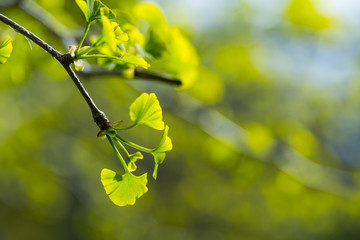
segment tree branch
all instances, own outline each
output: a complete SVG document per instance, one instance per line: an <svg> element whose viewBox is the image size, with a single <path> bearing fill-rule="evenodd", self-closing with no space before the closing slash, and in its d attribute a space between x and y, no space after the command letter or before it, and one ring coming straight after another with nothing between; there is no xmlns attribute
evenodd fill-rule
<svg viewBox="0 0 360 240"><path fill-rule="evenodd" d="M16 31L30 39L58 60L65 69L75 84L85 100L90 108L95 122L101 130L109 128L111 124L104 113L99 110L86 90L82 84L77 76L71 68L70 65L73 61L73 59L69 53L62 54L44 41L28 30L23 27L12 20L1 14L0 15L0 20Z"/></svg>

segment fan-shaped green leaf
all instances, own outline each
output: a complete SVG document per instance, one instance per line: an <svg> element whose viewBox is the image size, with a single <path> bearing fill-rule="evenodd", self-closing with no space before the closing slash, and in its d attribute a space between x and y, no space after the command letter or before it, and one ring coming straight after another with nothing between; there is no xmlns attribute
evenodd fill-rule
<svg viewBox="0 0 360 240"><path fill-rule="evenodd" d="M125 173L124 175L120 175L113 171L108 169L103 169L101 173L101 180L105 190L111 200L115 204L119 206L133 205L135 203L136 199L140 197L148 191L148 188L146 187L147 181L147 173L140 176L135 176L130 173Z"/></svg>
<svg viewBox="0 0 360 240"><path fill-rule="evenodd" d="M142 67L146 69L150 66L145 60L146 59L133 55L129 54L125 54L123 57L119 57L118 59L119 61L131 64Z"/></svg>
<svg viewBox="0 0 360 240"><path fill-rule="evenodd" d="M12 44L11 40L12 40L10 36L8 35L6 35L4 40L1 42L0 43L0 64L6 63L9 58L12 52L13 47Z"/></svg>
<svg viewBox="0 0 360 240"><path fill-rule="evenodd" d="M135 5L134 9L134 13L135 17L146 20L150 25L155 26L159 28L167 27L167 24L164 16L162 12L158 6L152 3L139 3Z"/></svg>
<svg viewBox="0 0 360 240"><path fill-rule="evenodd" d="M102 8L106 8L108 10L107 13L107 17L110 18L110 19L115 17L112 11L105 6L101 1L97 0L75 0L77 4L85 16L87 22L91 22L97 19L101 19L101 13L100 9Z"/></svg>
<svg viewBox="0 0 360 240"><path fill-rule="evenodd" d="M151 54L151 56L155 58L156 59L162 58L167 52L167 37L162 32L155 29L149 29L146 41L144 48L145 51Z"/></svg>
<svg viewBox="0 0 360 240"><path fill-rule="evenodd" d="M144 124L155 129L160 130L164 129L164 123L162 120L162 110L155 94L153 93L149 94L145 93L143 93L131 104L130 109L130 116L131 120L135 122L135 124Z"/></svg>
<svg viewBox="0 0 360 240"><path fill-rule="evenodd" d="M98 41L102 41L106 42L109 47L111 48L112 52L116 52L117 46L120 43L128 41L128 37L126 33L124 33L116 22L111 22L108 17L108 9L102 7L101 12L101 17L103 28L102 34L101 35Z"/></svg>

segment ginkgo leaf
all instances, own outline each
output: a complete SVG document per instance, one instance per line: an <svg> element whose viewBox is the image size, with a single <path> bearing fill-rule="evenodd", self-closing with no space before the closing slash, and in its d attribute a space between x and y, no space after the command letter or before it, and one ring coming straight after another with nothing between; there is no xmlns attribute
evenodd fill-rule
<svg viewBox="0 0 360 240"><path fill-rule="evenodd" d="M156 26L160 28L166 27L167 25L165 18L162 12L159 7L155 4L151 3L140 3L136 4L133 11L135 16L135 17L146 20L150 25Z"/></svg>
<svg viewBox="0 0 360 240"><path fill-rule="evenodd" d="M113 52L116 52L117 46L120 43L128 41L128 35L122 31L118 24L115 22L111 22L108 17L108 14L107 14L109 10L105 8L101 8L101 17L103 28L102 34L101 35L98 41L102 41L106 42Z"/></svg>
<svg viewBox="0 0 360 240"><path fill-rule="evenodd" d="M138 160L136 159L143 159L143 155L139 152L135 152L137 153L131 154L128 158L128 170L131 172L135 171L137 168L136 164L134 163Z"/></svg>
<svg viewBox="0 0 360 240"><path fill-rule="evenodd" d="M134 55L128 54L126 54L122 57L117 58L120 60L118 61L120 61L131 64L142 67L146 69L151 66L146 62L146 60L145 59Z"/></svg>
<svg viewBox="0 0 360 240"><path fill-rule="evenodd" d="M103 169L101 173L101 180L105 190L109 197L113 203L119 206L134 205L137 198L141 197L144 194L149 190L146 186L147 182L147 173L140 176L135 176L129 172L125 173L124 175L120 175L113 171L108 169Z"/></svg>
<svg viewBox="0 0 360 240"><path fill-rule="evenodd" d="M85 16L87 22L89 23L95 20L100 19L101 19L101 13L100 9L102 8L106 8L108 10L107 13L107 17L110 18L110 19L115 17L112 11L101 2L102 1L96 0L75 0L77 4Z"/></svg>
<svg viewBox="0 0 360 240"><path fill-rule="evenodd" d="M144 124L155 129L160 130L164 129L164 123L162 120L162 110L155 94L153 93L149 94L145 93L143 93L131 104L130 109L130 116L131 120L137 124Z"/></svg>
<svg viewBox="0 0 360 240"><path fill-rule="evenodd" d="M167 50L167 39L165 35L161 32L155 29L149 29L147 36L147 39L144 48L145 51L149 53L156 59L162 58L166 54Z"/></svg>
<svg viewBox="0 0 360 240"><path fill-rule="evenodd" d="M136 153L130 155L128 159L128 160L132 162L136 162L138 158L139 159L143 159L143 155L139 152L136 152Z"/></svg>
<svg viewBox="0 0 360 240"><path fill-rule="evenodd" d="M8 35L6 35L4 40L1 42L0 43L0 64L6 63L9 58L12 52L13 47L12 44L11 40L12 40L10 36Z"/></svg>
<svg viewBox="0 0 360 240"><path fill-rule="evenodd" d="M166 125L163 136L158 147L152 150L151 153L153 156L154 157L155 165L153 173L153 178L156 179L157 177L157 173L158 165L162 163L164 161L166 154L165 152L172 150L173 147L171 139L168 136L169 127Z"/></svg>
<svg viewBox="0 0 360 240"><path fill-rule="evenodd" d="M101 56L97 57L102 61L98 61L100 65L104 65L110 68L119 67L120 70L120 65L123 65L127 70L128 66L125 65L128 64L129 64L145 68L146 69L150 66L143 58L133 55L127 53L123 55L125 56L119 57L112 56L104 58ZM94 55L95 58L98 55ZM122 71L124 70L122 69L121 69ZM114 65L116 66L111 66Z"/></svg>
<svg viewBox="0 0 360 240"><path fill-rule="evenodd" d="M159 70L165 71L169 73L174 77L180 79L182 82L182 88L188 88L194 84L198 77L198 73L199 67L200 62L198 54L195 48L187 38L183 35L179 29L175 28L170 28L167 37L167 44L166 55L160 61L152 62L153 68Z"/></svg>

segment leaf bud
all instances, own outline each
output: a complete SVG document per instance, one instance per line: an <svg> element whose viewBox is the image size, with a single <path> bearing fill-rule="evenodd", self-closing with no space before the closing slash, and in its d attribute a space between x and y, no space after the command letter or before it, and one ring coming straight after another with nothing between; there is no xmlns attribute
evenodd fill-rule
<svg viewBox="0 0 360 240"><path fill-rule="evenodd" d="M122 126L123 124L123 120L119 120L115 121L113 124L112 122L112 127L114 128L118 128Z"/></svg>
<svg viewBox="0 0 360 240"><path fill-rule="evenodd" d="M106 135L106 131L102 130L98 132L97 137L100 139L104 139Z"/></svg>

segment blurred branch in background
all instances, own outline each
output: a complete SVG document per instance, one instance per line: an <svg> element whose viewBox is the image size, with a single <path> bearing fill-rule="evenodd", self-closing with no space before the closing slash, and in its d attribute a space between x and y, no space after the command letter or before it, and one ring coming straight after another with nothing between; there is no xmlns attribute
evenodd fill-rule
<svg viewBox="0 0 360 240"><path fill-rule="evenodd" d="M147 70L140 68L136 68L134 74L135 79L140 80L138 79L145 80L154 81L163 83L178 87L182 85L181 81L177 79L162 73L153 72L152 70ZM111 71L105 69L93 70L91 69L90 71L86 71L86 70L80 73L82 76L93 78L91 77L106 76L118 76L119 78L123 78L126 80L124 77L122 72L117 70Z"/></svg>
<svg viewBox="0 0 360 240"><path fill-rule="evenodd" d="M297 179L305 185L311 188L326 192L331 193L350 198L355 194L358 187L351 172L334 168L323 166L314 162L300 154L290 146L283 143L275 139L271 140L273 143L269 154L262 154L251 149L248 139L250 133L219 112L210 108L201 102L184 93L180 93L176 107L167 110L180 117L198 126L205 132L214 138L230 146L237 152L248 156L251 158L271 164Z"/></svg>

